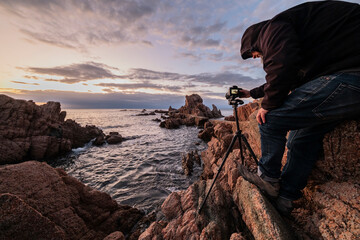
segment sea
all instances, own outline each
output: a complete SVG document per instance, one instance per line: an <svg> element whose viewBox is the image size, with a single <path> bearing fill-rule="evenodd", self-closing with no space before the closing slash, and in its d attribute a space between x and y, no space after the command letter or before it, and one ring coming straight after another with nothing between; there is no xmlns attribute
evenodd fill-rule
<svg viewBox="0 0 360 240"><path fill-rule="evenodd" d="M167 129L159 127L159 122L153 121L165 114L156 113L156 115L140 116L137 115L143 113L143 109L68 109L66 119L73 119L82 126L94 125L102 129L104 133L117 132L125 139L122 143L113 145L105 144L101 146L94 146L91 141L83 147L74 149L68 154L53 161L52 166L62 168L70 175L76 178L85 184L93 188L107 193L120 204L132 206L149 213L159 208L168 195L172 192L186 189L200 177L203 168L195 163L193 173L190 177L185 175L182 168L182 156L191 151L198 151L199 154L207 148L207 144L197 137L200 128L183 126L178 129ZM231 110L222 111L224 116L233 114ZM147 109L144 113L151 113L154 109Z"/></svg>

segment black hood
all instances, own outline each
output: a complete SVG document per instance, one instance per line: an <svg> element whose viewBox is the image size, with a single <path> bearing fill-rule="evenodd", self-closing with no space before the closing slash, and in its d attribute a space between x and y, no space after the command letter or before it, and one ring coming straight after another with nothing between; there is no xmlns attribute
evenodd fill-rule
<svg viewBox="0 0 360 240"><path fill-rule="evenodd" d="M243 35L241 42L241 47L240 52L243 59L246 59L251 57L251 51L259 51L261 52L256 45L260 31L261 31L265 24L269 22L269 20L267 20L253 25L247 28Z"/></svg>

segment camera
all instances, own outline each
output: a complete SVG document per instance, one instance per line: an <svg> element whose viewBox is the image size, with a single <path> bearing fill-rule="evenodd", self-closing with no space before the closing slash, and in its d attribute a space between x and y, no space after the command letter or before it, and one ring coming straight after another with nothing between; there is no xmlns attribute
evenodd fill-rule
<svg viewBox="0 0 360 240"><path fill-rule="evenodd" d="M233 87L230 87L228 92L227 92L225 96L227 98L225 99L231 100L235 100L233 99L239 98L243 96L243 95L244 94L239 91L243 89L236 86L231 86Z"/></svg>
<svg viewBox="0 0 360 240"><path fill-rule="evenodd" d="M241 99L237 99L243 97L244 97L244 93L241 92L242 88L240 88L236 86L231 86L233 87L230 87L228 92L227 92L225 96L229 103L229 105L233 105L235 106L244 104L244 103Z"/></svg>

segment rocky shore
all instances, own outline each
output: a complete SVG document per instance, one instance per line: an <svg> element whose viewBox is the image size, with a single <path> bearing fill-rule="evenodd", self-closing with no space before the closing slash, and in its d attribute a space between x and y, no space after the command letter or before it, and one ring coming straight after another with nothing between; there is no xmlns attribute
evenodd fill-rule
<svg viewBox="0 0 360 240"><path fill-rule="evenodd" d="M5 95L0 95L0 164L15 163L33 159L40 160L50 159L54 157L71 151L71 149L81 147L92 140L94 145L103 145L106 141L110 144L121 143L122 137L117 133L111 133L107 137L100 129L95 126L87 126L83 127L69 118L65 122L66 112L61 110L60 103L56 102L49 102L43 105L36 105L33 101L17 100Z"/></svg>
<svg viewBox="0 0 360 240"><path fill-rule="evenodd" d="M256 187L243 179L238 173L240 148L237 143L227 161L200 215L197 211L209 188L232 138L235 127L234 121L211 120L209 115L199 116L206 119L198 136L208 142L208 149L201 153L203 171L200 179L185 190L171 193L164 202L159 213L145 216L141 210L117 204L109 195L86 186L60 169L53 168L43 162L26 160L40 160L53 157L93 140L97 144L101 144L106 140L122 141L121 135L113 133L106 137L102 131L94 126L82 127L70 119L65 121L65 113L61 111L59 103L50 102L40 107L30 101L16 100L0 94L0 239L137 239L147 240L154 239L229 239L233 240L256 239L360 239L360 148L360 120L346 121L324 137L324 153L317 163L302 199L297 202L291 218L285 219L279 215L269 202ZM240 126L257 156L260 157L260 136L255 118L260 102L254 102L239 108ZM193 115L201 115L198 110L204 108L199 105L200 101L196 96L188 99L183 109L173 110L174 114L184 114L185 119L191 119ZM257 168L245 148L245 165L253 171ZM183 164L192 169L189 159L199 160L197 154L193 153L183 158ZM195 105L195 110L187 111Z"/></svg>
<svg viewBox="0 0 360 240"><path fill-rule="evenodd" d="M208 149L201 154L204 166L201 179L184 191L171 193L162 206L162 211L166 218L164 221L154 222L138 239L284 239L358 239L360 235L360 188L359 165L360 153L358 145L360 141L360 120L346 121L324 137L324 155L317 163L307 187L304 191L304 197L297 202L291 218L287 219L281 217L269 202L256 187L243 179L238 172L240 147L236 144L234 150L230 155L201 214L196 213L205 195L229 145L236 127L234 122L213 120L203 131L209 140ZM260 136L255 118L260 102L255 102L239 108L240 126L257 156L260 157ZM255 172L257 166L244 148L246 165Z"/></svg>

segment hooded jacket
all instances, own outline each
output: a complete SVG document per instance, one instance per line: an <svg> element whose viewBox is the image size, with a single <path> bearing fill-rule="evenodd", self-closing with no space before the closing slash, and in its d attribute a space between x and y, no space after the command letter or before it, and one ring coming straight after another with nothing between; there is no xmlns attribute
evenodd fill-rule
<svg viewBox="0 0 360 240"><path fill-rule="evenodd" d="M281 106L290 91L320 76L345 71L360 71L360 4L337 1L322 1L320 2L308 2L289 9L279 14L270 20L264 21L249 27L245 32L242 38L240 52L243 59L251 58L251 51L260 51L263 56L263 67L266 74L266 83L261 86L250 91L251 97L256 98L264 97L262 107L268 111Z"/></svg>

